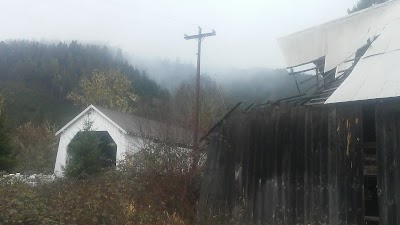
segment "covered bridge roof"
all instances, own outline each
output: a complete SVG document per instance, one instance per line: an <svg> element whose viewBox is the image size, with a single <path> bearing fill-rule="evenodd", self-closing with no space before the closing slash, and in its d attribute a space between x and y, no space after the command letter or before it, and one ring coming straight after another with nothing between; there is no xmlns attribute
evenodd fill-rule
<svg viewBox="0 0 400 225"><path fill-rule="evenodd" d="M183 144L187 145L191 145L191 132L185 129L173 126L168 124L155 121L125 113L120 112L93 105L90 105L55 134L58 135L63 131L67 129L71 125L78 119L84 115L90 110L94 110L104 117L115 126L122 132L129 135L138 136L154 139L174 139L173 141Z"/></svg>

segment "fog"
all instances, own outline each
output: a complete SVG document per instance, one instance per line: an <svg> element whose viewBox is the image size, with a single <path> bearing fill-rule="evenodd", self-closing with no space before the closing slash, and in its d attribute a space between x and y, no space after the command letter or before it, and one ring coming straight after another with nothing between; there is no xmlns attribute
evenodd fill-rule
<svg viewBox="0 0 400 225"><path fill-rule="evenodd" d="M98 43L120 48L128 55L143 59L152 60L156 58L176 60L186 63L195 63L197 46L195 40L185 41L183 36L197 33L197 27L202 26L204 33L215 29L218 34L214 37L209 37L203 42L202 63L202 70L209 73L217 73L229 68L245 69L254 68L280 68L285 66L283 58L278 47L276 39L294 32L346 15L346 10L355 4L357 0L253 0L204 0L200 1L188 0L150 0L146 1L98 0L87 0L83 1L75 0L16 0L10 1L0 0L1 5L0 24L0 40L23 39L42 41L65 41L76 40L87 43Z"/></svg>

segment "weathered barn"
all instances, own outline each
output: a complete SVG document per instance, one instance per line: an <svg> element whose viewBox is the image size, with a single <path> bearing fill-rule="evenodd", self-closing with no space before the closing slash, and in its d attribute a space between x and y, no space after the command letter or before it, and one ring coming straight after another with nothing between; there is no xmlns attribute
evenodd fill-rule
<svg viewBox="0 0 400 225"><path fill-rule="evenodd" d="M199 207L199 222L204 225L223 221L228 224L335 224L370 224L393 225L400 224L400 1L392 1L283 38L279 40L287 62L290 75L296 78L296 74L314 72L309 80L315 80L315 85L306 89L298 82L299 95L271 103L251 107L245 110L232 112L211 130L208 136L208 153Z"/></svg>
<svg viewBox="0 0 400 225"><path fill-rule="evenodd" d="M190 148L191 139L190 132L184 129L171 126L167 124L124 113L111 110L98 106L90 105L78 115L58 131L56 135L60 135L60 138L57 155L54 173L58 176L62 176L64 167L67 160L67 147L76 135L84 129L85 122L90 121L92 125L93 132L98 132L101 138L105 138L106 142L110 142L117 147L110 158L115 163L121 162L127 154L133 154L137 152L148 144L156 142L162 142L172 144L179 147Z"/></svg>

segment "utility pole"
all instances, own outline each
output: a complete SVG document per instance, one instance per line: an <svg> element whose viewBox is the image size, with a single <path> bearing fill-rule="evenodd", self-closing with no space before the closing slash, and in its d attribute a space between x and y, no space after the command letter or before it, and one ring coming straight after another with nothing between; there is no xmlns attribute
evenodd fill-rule
<svg viewBox="0 0 400 225"><path fill-rule="evenodd" d="M198 134L199 114L199 108L200 86L200 68L201 50L201 46L202 40L206 37L213 36L217 35L214 29L211 33L202 33L202 31L201 27L198 27L199 30L197 35L193 35L189 36L185 34L184 37L187 40L196 39L198 43L197 62L196 86L195 106L193 120L193 152L197 154L198 148ZM198 158L197 160L196 158L193 163L197 163Z"/></svg>

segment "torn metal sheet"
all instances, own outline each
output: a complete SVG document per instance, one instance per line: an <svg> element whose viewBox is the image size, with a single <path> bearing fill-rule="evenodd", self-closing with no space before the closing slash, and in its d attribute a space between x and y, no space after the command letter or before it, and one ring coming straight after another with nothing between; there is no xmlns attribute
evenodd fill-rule
<svg viewBox="0 0 400 225"><path fill-rule="evenodd" d="M379 40L378 40L372 44L364 56L364 58L382 53L394 51L400 49L400 19L395 19L394 21L389 24L385 27L382 33L385 35L379 36Z"/></svg>
<svg viewBox="0 0 400 225"><path fill-rule="evenodd" d="M395 19L400 17L400 1L392 1L374 7L351 14L343 18L326 23L295 34L284 37L278 40L280 46L285 57L288 67L293 67L303 63L308 62L326 56L325 68L325 72L334 68L349 58L362 46L379 34L385 29L386 25Z"/></svg>
<svg viewBox="0 0 400 225"><path fill-rule="evenodd" d="M363 100L396 97L400 96L400 19L389 24L377 39L371 46L355 67L351 74L349 76L338 88L324 104Z"/></svg>

